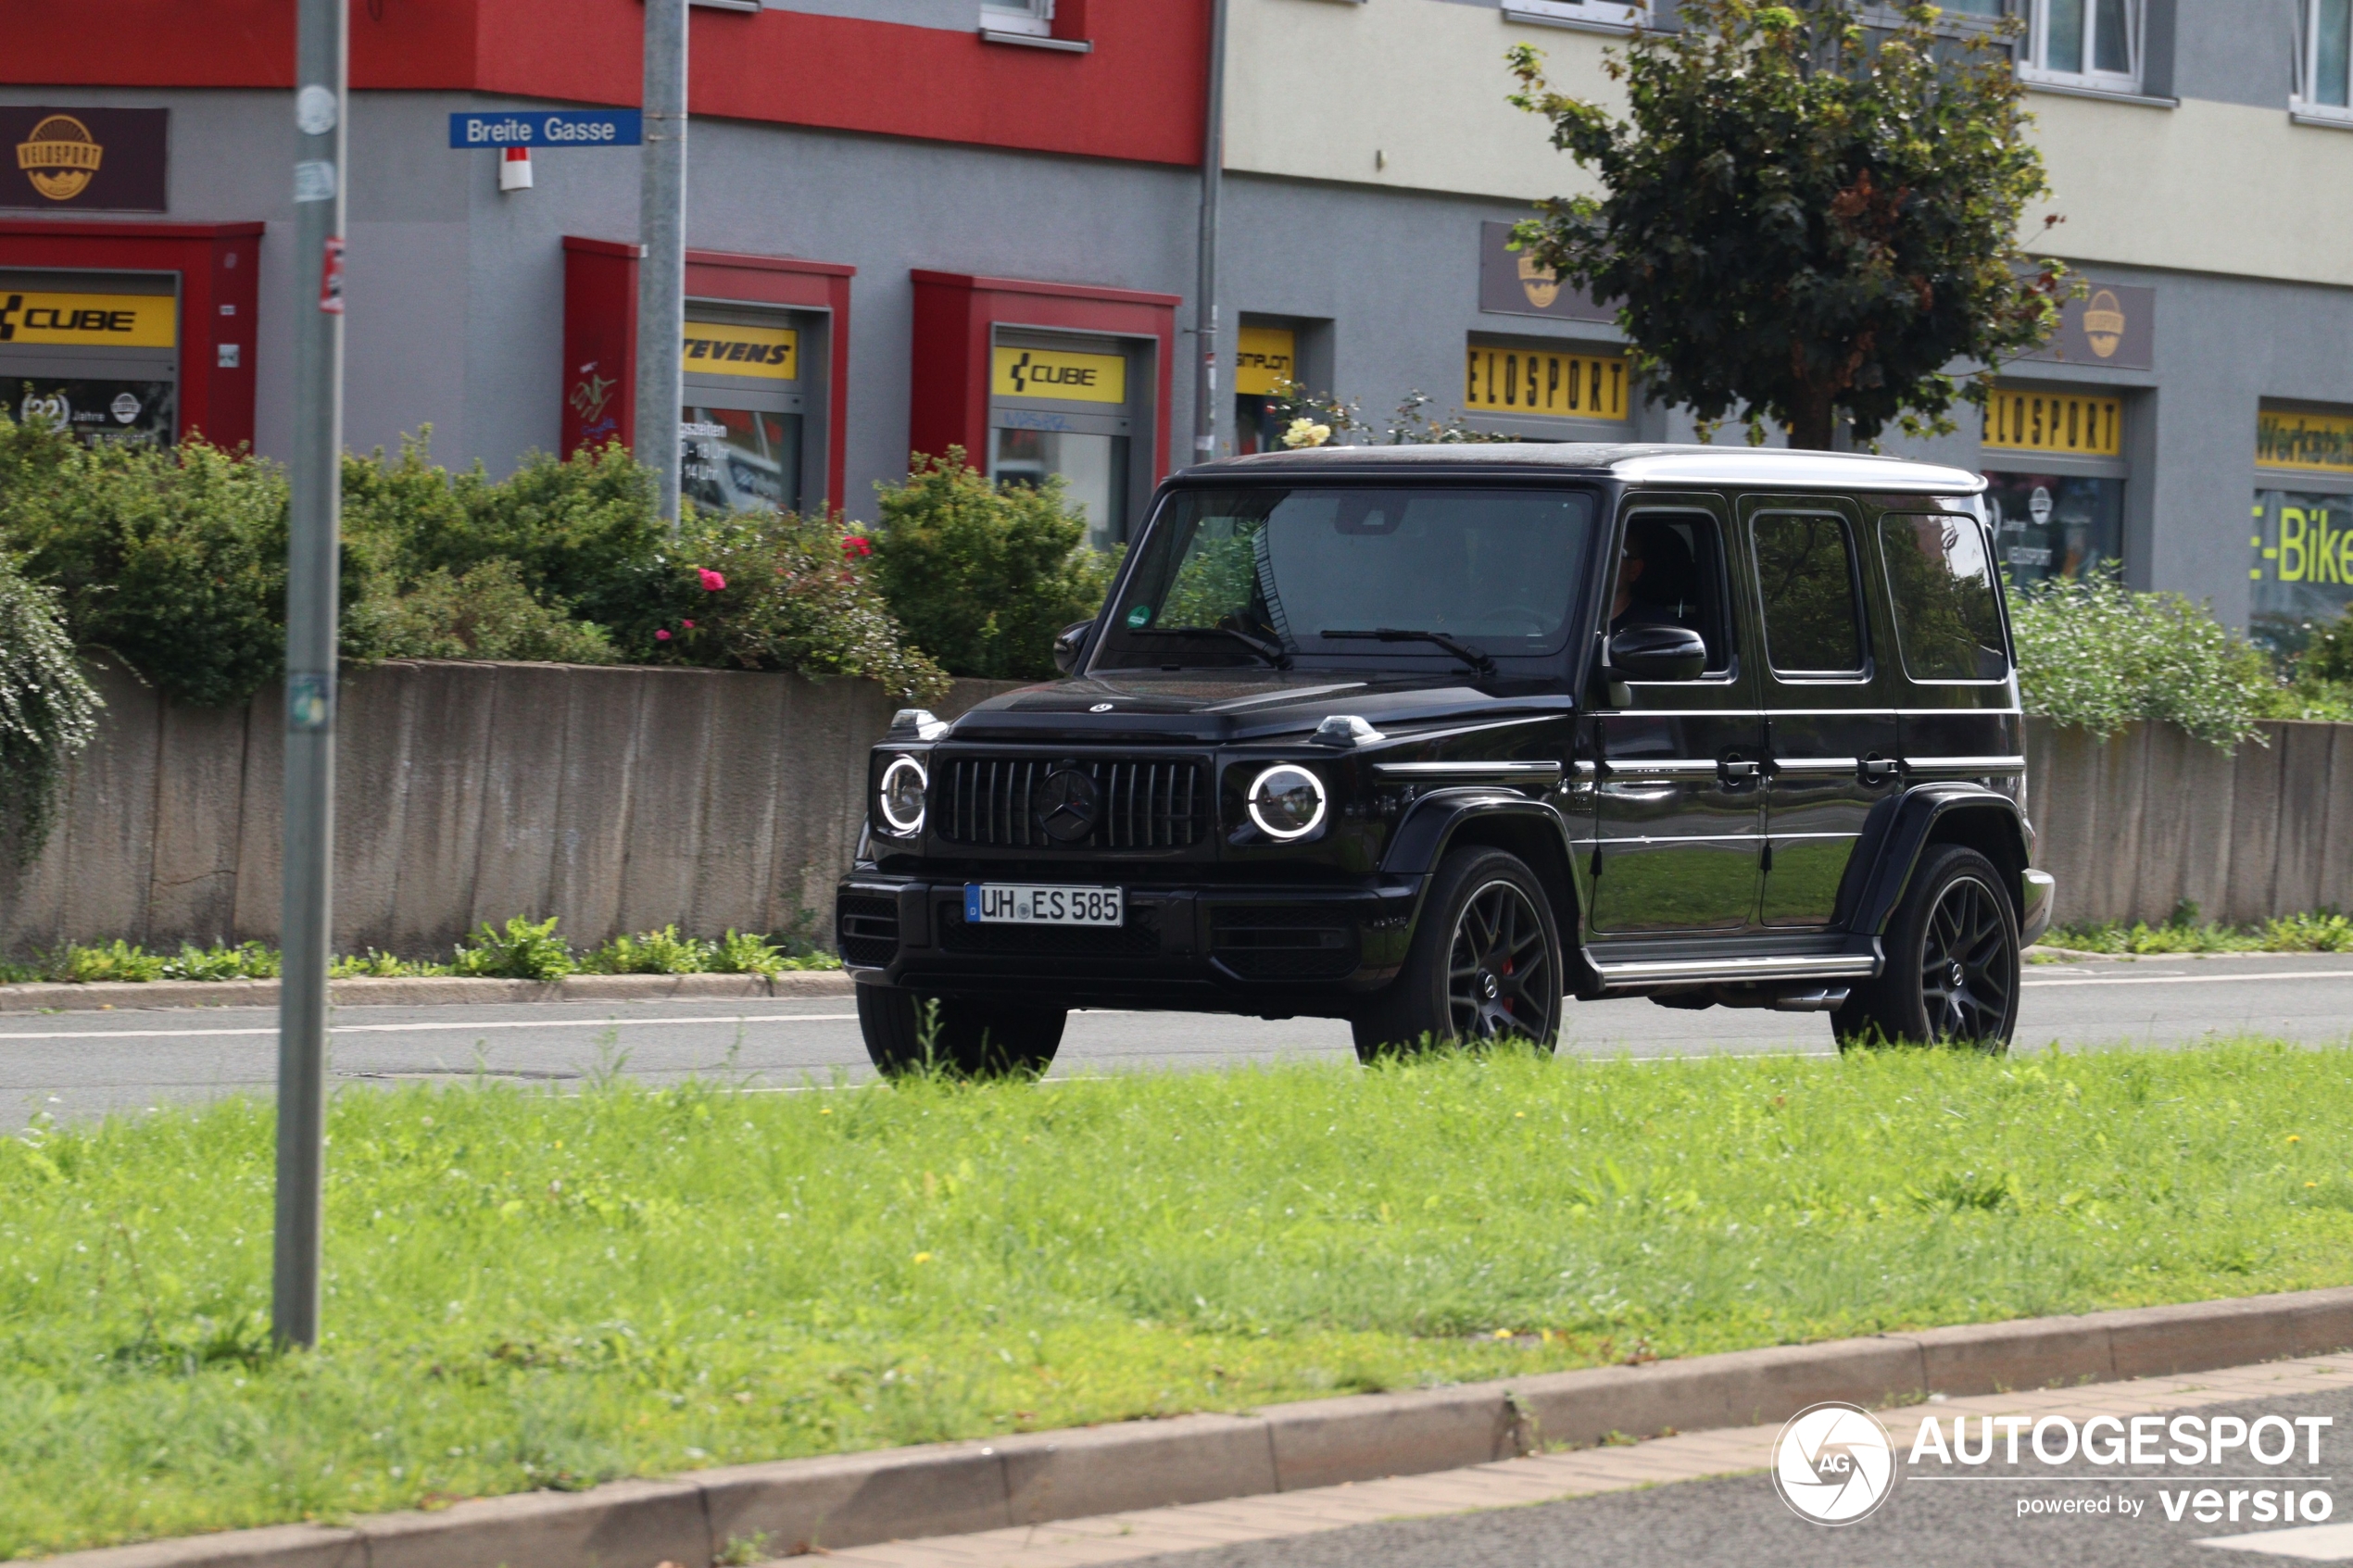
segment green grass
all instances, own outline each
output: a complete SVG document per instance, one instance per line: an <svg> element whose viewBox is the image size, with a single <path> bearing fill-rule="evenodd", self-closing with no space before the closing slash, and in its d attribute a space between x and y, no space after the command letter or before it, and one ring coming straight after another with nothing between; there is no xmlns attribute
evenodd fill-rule
<svg viewBox="0 0 2353 1568"><path fill-rule="evenodd" d="M517 917L496 928L485 923L446 961L399 957L372 948L333 959L329 972L334 978L468 975L553 981L571 973L777 973L790 971L838 969L839 958L796 933L765 936L729 930L717 940L681 936L674 925L642 934L618 936L590 951L576 950L556 932L556 919L535 922ZM152 952L119 938L107 943L68 943L28 962L0 961L0 985L41 982L90 983L275 978L281 972L281 953L258 942L202 947L185 944L175 953Z"/></svg>
<svg viewBox="0 0 2353 1568"><path fill-rule="evenodd" d="M2196 904L2184 902L2162 924L2114 922L2054 926L2042 940L2044 946L2100 953L2147 955L2242 952L2353 952L2353 918L2331 909L2271 919L2255 925L2231 926L2200 921Z"/></svg>
<svg viewBox="0 0 2353 1568"><path fill-rule="evenodd" d="M1014 1085L757 1094L601 1082L576 1098L489 1085L343 1094L331 1116L324 1341L313 1354L267 1353L271 1116L248 1101L0 1140L0 1558L131 1539L742 1461L1984 1320L2353 1283L2353 1050L2245 1043L2194 1050L1993 1059L1922 1051L1634 1064L1495 1055L1359 1070L1324 1065Z"/></svg>

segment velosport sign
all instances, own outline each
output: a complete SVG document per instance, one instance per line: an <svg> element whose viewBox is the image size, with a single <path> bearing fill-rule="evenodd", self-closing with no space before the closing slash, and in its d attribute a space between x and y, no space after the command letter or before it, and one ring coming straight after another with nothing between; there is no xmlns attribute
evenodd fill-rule
<svg viewBox="0 0 2353 1568"><path fill-rule="evenodd" d="M449 116L449 146L456 150L519 147L633 146L642 144L642 113L635 109L596 110L456 112Z"/></svg>

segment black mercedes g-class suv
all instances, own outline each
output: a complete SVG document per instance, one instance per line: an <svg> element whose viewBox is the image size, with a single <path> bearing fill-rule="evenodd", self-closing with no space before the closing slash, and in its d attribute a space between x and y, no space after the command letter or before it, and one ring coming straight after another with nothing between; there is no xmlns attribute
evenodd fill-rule
<svg viewBox="0 0 2353 1568"><path fill-rule="evenodd" d="M2020 949L2049 923L2053 882L2032 868L2020 696L1981 479L1952 469L1867 456L1696 446L1532 445L1316 449L1214 461L1166 481L1100 616L1057 639L1061 680L993 697L950 723L904 709L871 759L867 829L837 899L837 930L871 1056L887 1073L931 1060L964 1071L1038 1069L1051 1060L1073 1005L1347 1017L1361 1052L1512 1035L1551 1045L1567 997L1827 1011L1841 1043L1881 1038L2006 1047L2017 1019Z"/></svg>

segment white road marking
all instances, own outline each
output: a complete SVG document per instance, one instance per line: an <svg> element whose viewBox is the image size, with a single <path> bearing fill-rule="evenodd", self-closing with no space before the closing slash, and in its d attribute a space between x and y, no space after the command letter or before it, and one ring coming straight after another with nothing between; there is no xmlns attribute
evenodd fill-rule
<svg viewBox="0 0 2353 1568"><path fill-rule="evenodd" d="M2353 1523L2341 1523L2200 1539L2194 1544L2208 1547L2256 1552L2307 1561L2328 1562L2353 1562Z"/></svg>
<svg viewBox="0 0 2353 1568"><path fill-rule="evenodd" d="M2295 971L2246 974L2199 975L2159 975L2036 980L2024 978L2021 983L2024 988L2180 984L2219 984L2299 980L2353 980L2353 971Z"/></svg>
<svg viewBox="0 0 2353 1568"><path fill-rule="evenodd" d="M742 1015L721 1017L665 1017L395 1023L332 1026L333 1035L419 1032L468 1033L485 1030L586 1028L691 1024L759 1023L855 1021L856 1013L830 1014ZM184 1038L188 1037L274 1036L280 1032L275 1026L259 1028L26 1033L0 1031L0 1040Z"/></svg>

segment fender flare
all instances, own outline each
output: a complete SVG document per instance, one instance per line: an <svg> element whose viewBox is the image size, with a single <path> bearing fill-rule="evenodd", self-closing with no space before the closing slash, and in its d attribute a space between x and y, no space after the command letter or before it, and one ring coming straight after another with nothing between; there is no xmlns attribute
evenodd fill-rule
<svg viewBox="0 0 2353 1568"><path fill-rule="evenodd" d="M1425 876L1434 870L1460 828L1471 819L1504 816L1535 821L1556 836L1566 862L1574 864L1573 838L1559 812L1546 802L1532 799L1513 789L1492 786L1465 786L1437 790L1422 797L1409 808L1392 836L1381 863L1382 874L1391 876Z"/></svg>
<svg viewBox="0 0 2353 1568"><path fill-rule="evenodd" d="M2027 866L2032 833L2015 799L1972 783L1943 783L1915 787L1894 803L1887 822L1868 835L1856 859L1860 874L1853 885L1852 915L1846 928L1858 935L1881 935L1908 890L1912 877L1938 823L1960 812L1990 812L2000 816L2016 852L2016 870ZM2027 892L2022 886L2012 889L2021 921L2026 917Z"/></svg>

